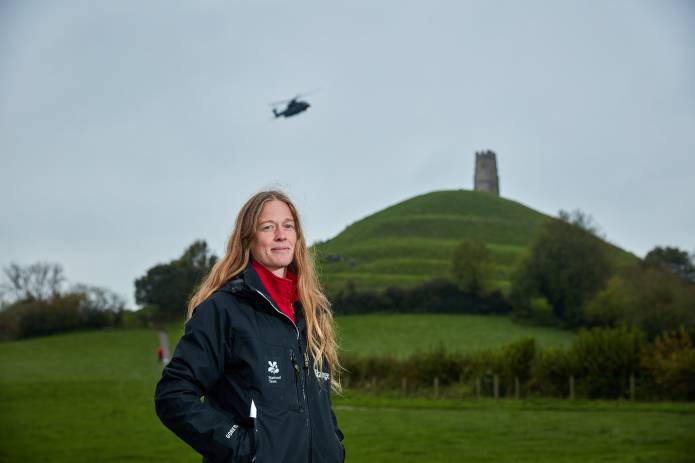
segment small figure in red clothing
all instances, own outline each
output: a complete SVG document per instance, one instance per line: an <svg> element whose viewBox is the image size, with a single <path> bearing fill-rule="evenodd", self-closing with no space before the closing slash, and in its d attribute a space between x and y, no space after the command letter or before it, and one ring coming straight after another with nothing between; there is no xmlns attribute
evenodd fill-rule
<svg viewBox="0 0 695 463"><path fill-rule="evenodd" d="M162 362L163 364L164 358L164 350L162 346L160 345L157 350L157 355L159 362Z"/></svg>

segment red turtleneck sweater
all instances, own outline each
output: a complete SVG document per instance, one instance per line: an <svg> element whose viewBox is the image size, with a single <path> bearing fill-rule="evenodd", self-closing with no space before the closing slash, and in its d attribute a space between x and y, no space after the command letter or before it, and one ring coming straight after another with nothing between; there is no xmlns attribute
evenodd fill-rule
<svg viewBox="0 0 695 463"><path fill-rule="evenodd" d="M293 303L298 300L297 287L297 275L288 269L286 272L286 278L282 278L277 276L264 266L253 259L251 264L259 276L264 287L269 294L274 304L295 323L295 317Z"/></svg>

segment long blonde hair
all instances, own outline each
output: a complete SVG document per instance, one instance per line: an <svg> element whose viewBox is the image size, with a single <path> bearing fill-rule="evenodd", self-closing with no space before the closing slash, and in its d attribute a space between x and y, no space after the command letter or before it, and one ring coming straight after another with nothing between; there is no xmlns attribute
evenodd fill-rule
<svg viewBox="0 0 695 463"><path fill-rule="evenodd" d="M262 191L252 196L242 207L237 216L234 228L229 238L224 257L215 264L189 302L188 307L188 319L192 315L195 308L232 278L245 270L251 258L250 250L255 234L259 217L265 204L273 200L282 201L288 206L294 219L297 236L292 264L298 276L297 285L298 296L303 308L306 321L308 349L314 360L314 368L322 370L324 359L329 364L331 375L331 384L335 390L340 391L340 366L337 354L337 345L330 303L322 290L316 274L313 258L308 250L296 208L287 195L279 191Z"/></svg>

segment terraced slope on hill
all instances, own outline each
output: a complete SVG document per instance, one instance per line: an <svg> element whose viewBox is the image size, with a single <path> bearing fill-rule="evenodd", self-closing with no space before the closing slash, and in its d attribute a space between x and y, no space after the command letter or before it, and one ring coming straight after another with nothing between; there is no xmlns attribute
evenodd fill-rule
<svg viewBox="0 0 695 463"><path fill-rule="evenodd" d="M389 286L412 286L434 278L448 276L452 251L465 238L476 238L486 243L494 256L496 264L496 287L507 290L511 273L517 261L524 254L544 219L550 217L517 202L486 193L466 190L435 191L412 198L373 214L350 225L333 239L314 245L320 264L322 280L330 293L344 288L350 282L359 290L383 289ZM612 255L621 260L635 260L633 256L609 244Z"/></svg>
<svg viewBox="0 0 695 463"><path fill-rule="evenodd" d="M519 203L482 192L457 190L433 192L409 199L355 222L331 240L314 245L321 264L323 280L330 292L339 289L350 280L359 289L380 289L390 285L407 286L423 282L433 278L447 275L453 250L464 238L477 238L485 242L495 257L497 272L496 280L499 286L506 287L513 264L523 253L542 221L546 216Z"/></svg>

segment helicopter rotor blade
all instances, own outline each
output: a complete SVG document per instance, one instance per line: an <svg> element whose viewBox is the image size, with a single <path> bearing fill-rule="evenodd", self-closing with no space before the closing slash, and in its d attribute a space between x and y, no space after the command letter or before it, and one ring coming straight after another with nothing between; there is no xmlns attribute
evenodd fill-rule
<svg viewBox="0 0 695 463"><path fill-rule="evenodd" d="M297 98L291 98L289 99L281 100L274 102L269 103L270 106L276 106L288 103L292 101Z"/></svg>
<svg viewBox="0 0 695 463"><path fill-rule="evenodd" d="M317 89L314 89L309 92L301 93L292 98L281 100L269 103L270 106L276 106L286 104L300 99L300 98L308 96L313 94L316 93L322 89L318 88L315 88Z"/></svg>

